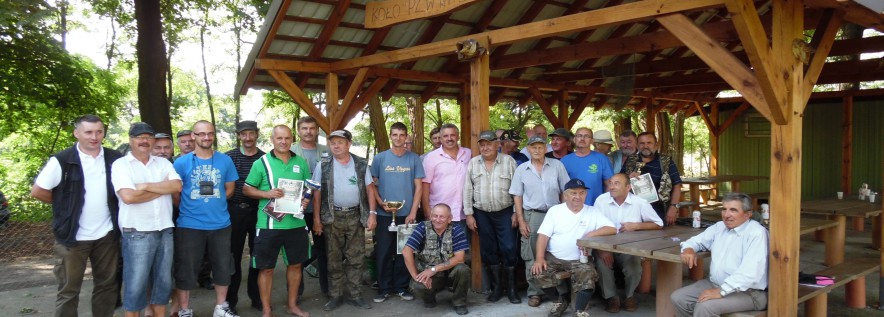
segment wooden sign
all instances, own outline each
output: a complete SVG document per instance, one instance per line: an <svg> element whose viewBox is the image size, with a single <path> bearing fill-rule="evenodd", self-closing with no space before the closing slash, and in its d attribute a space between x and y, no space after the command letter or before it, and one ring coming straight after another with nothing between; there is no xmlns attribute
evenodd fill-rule
<svg viewBox="0 0 884 317"><path fill-rule="evenodd" d="M387 0L383 1L371 1L366 4L365 25L366 28L378 28L398 23L424 18L440 15L472 3L480 1L478 0Z"/></svg>

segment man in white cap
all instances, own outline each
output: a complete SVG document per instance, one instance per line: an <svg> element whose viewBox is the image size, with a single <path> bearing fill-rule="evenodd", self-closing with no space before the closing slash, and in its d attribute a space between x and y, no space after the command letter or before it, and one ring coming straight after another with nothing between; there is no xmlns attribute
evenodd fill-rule
<svg viewBox="0 0 884 317"><path fill-rule="evenodd" d="M607 130L599 130L594 132L593 136L594 142L594 147L596 151L606 155L609 155L613 147L614 143L611 132Z"/></svg>

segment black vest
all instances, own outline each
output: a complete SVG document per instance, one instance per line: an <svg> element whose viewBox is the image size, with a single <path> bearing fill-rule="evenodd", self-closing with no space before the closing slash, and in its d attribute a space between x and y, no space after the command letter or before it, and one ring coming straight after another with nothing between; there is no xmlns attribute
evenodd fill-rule
<svg viewBox="0 0 884 317"><path fill-rule="evenodd" d="M85 200L85 178L76 145L53 155L59 162L62 172L62 176L60 184L52 189L52 203L53 215L52 228L57 242L67 247L72 247L77 245L76 237L79 227L79 220ZM104 158L106 173L107 202L111 215L114 233L118 232L118 199L114 191L111 181L111 164L124 155L114 150L104 147Z"/></svg>

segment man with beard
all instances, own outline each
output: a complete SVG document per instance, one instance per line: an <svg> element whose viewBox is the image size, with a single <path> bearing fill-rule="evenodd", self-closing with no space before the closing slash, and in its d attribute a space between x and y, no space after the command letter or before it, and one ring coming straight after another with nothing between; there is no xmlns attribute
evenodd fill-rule
<svg viewBox="0 0 884 317"><path fill-rule="evenodd" d="M637 135L631 130L625 130L619 134L618 146L618 150L611 152L609 155L612 161L612 171L616 172L620 172L627 157L635 153L636 149Z"/></svg>
<svg viewBox="0 0 884 317"><path fill-rule="evenodd" d="M571 141L573 136L571 132L566 129L562 128L557 128L554 132L550 134L551 138L550 147L551 145L552 150L547 152L545 155L548 158L557 159L561 159L567 155L573 153L571 150Z"/></svg>
<svg viewBox="0 0 884 317"><path fill-rule="evenodd" d="M598 196L603 193L607 182L613 174L608 157L601 153L591 150L590 147L593 143L593 131L588 128L582 127L577 129L576 134L574 138L576 142L576 152L567 155L561 159L571 179L578 178L588 185L585 204L592 206Z"/></svg>
<svg viewBox="0 0 884 317"><path fill-rule="evenodd" d="M673 225L677 216L678 208L676 204L670 203L680 201L681 192L680 189L681 179L677 168L675 164L669 156L658 153L657 140L656 136L650 132L644 132L638 135L638 153L628 156L622 168L621 173L627 174L632 178L637 177L642 174L649 173L657 190L658 198L652 205L660 218L665 220L666 225Z"/></svg>
<svg viewBox="0 0 884 317"><path fill-rule="evenodd" d="M422 192L422 204L426 219L430 218L430 207L442 203L452 208L452 221L462 226L464 218L463 209L463 188L469 161L471 157L471 149L459 146L459 129L454 125L449 123L442 126L441 130L442 140L442 147L431 152L424 158L423 163L425 175Z"/></svg>
<svg viewBox="0 0 884 317"><path fill-rule="evenodd" d="M84 115L75 119L73 135L78 140L74 145L53 155L36 178L31 190L31 196L43 202L52 204L53 230L57 260L54 271L58 283L54 316L59 317L77 316L80 291L86 268L87 259L91 265L93 290L91 301L91 316L104 317L113 317L118 293L116 274L120 256L120 244L117 218L119 205L111 181L111 164L123 155L118 152L101 146L105 135L105 126L101 119L94 115Z"/></svg>
<svg viewBox="0 0 884 317"><path fill-rule="evenodd" d="M235 181L239 178L231 157L212 149L216 134L214 125L207 121L201 120L194 124L192 134L196 140L197 147L193 152L181 156L174 163L175 170L183 179L183 189L180 195L180 209L175 236L175 276L180 306L179 317L192 317L194 312L190 308L190 293L197 285L197 274L204 255L207 251L214 278L215 302L214 317L237 317L225 300L233 271L230 249L231 233L231 224L227 201L234 193Z"/></svg>
<svg viewBox="0 0 884 317"><path fill-rule="evenodd" d="M234 149L224 153L232 159L239 178L235 183L234 194L228 201L228 207L232 224L231 237L231 251L234 262L234 271L226 298L231 309L235 311L238 301L238 292L242 279L242 256L247 237L249 250L254 250L254 241L256 236L255 225L259 211L258 206L258 200L251 198L244 194L243 187L253 165L265 152L257 148L257 141L259 133L257 122L248 120L236 123L236 132L242 146L238 149ZM256 309L261 309L261 301L258 288L258 270L250 267L248 271L247 284L247 293L251 301L251 306Z"/></svg>
<svg viewBox="0 0 884 317"><path fill-rule="evenodd" d="M329 148L325 145L318 143L319 126L314 117L307 116L299 118L296 123L296 127L299 141L292 146L292 151L298 156L306 160L311 174L315 174L315 168L318 162L323 158L329 156ZM329 293L326 248L326 242L325 237L316 234L316 232L312 232L313 238L313 247L311 257L303 266L304 270L313 277L318 277L321 292L327 297ZM305 211L305 219L308 228L314 228L313 217L314 208L312 204L308 204ZM304 291L304 281L302 278L299 287L299 295L302 295Z"/></svg>
<svg viewBox="0 0 884 317"><path fill-rule="evenodd" d="M133 123L129 131L131 152L113 163L111 175L113 184L120 201L119 224L122 231L123 279L124 290L123 305L126 317L138 317L141 311L149 306L148 315L155 316L165 316L165 309L170 297L172 286L171 274L173 253L172 193L180 193L182 183L172 164L167 159L151 155L154 145L155 132L151 126L142 122Z"/></svg>
<svg viewBox="0 0 884 317"><path fill-rule="evenodd" d="M310 252L309 233L304 220L292 214L283 214L279 220L268 216L264 211L258 211L256 217L257 223L251 226L256 227L255 240L250 267L260 271L258 279L262 316L269 317L273 315L270 303L274 268L281 250L286 266L287 292L286 313L293 316L306 317L310 315L298 306L298 288L302 278L302 263L307 260ZM284 125L274 126L271 138L273 149L271 153L262 155L251 167L242 190L247 197L261 200L257 210L265 210L272 200L286 197L285 190L277 186L281 179L292 181L305 181L311 177L306 160L290 151L293 139L291 128ZM308 205L308 199L301 199L301 211Z"/></svg>
<svg viewBox="0 0 884 317"><path fill-rule="evenodd" d="M154 145L151 154L155 156L167 159L171 162L174 155L174 148L171 136L165 133L156 133L155 138Z"/></svg>
<svg viewBox="0 0 884 317"><path fill-rule="evenodd" d="M422 180L425 176L421 160L418 155L408 150L404 143L408 141L407 129L404 123L396 122L390 128L391 149L387 150L376 155L371 166L372 176L378 189L376 197L371 197L382 209L378 211L377 220L378 229L374 232L375 254L378 282L378 293L373 302L381 303L393 295L397 295L403 300L414 300L413 295L408 292L408 275L401 255L397 255L397 232L387 230L391 223L402 224L414 224L420 204L422 185ZM400 208L389 206L384 202L403 202Z"/></svg>

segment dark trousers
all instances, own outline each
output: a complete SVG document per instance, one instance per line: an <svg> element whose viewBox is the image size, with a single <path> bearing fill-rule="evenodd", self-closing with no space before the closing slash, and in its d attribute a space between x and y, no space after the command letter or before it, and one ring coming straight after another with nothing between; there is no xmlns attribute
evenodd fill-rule
<svg viewBox="0 0 884 317"><path fill-rule="evenodd" d="M513 207L511 206L496 212L487 212L474 208L474 212L473 216L477 226L480 244L480 250L482 261L485 265L497 265L502 263L506 267L514 267L518 259L517 238L515 230L512 226Z"/></svg>
<svg viewBox="0 0 884 317"><path fill-rule="evenodd" d="M107 235L97 240L89 241L78 241L75 247L66 247L57 243L55 245L55 251L57 258L54 273L58 283L58 290L56 299L54 317L76 317L78 313L79 296L88 260L91 264L93 280L91 311L92 316L101 317L110 317L114 315L115 306L118 293L116 278L121 249L120 243L116 233L110 231Z"/></svg>
<svg viewBox="0 0 884 317"><path fill-rule="evenodd" d="M375 257L379 287L378 294L393 294L405 291L408 287L410 276L405 266L403 258L401 254L397 254L397 232L389 231L388 227L393 219L392 216L385 216L377 215L377 226L374 231L375 251ZM404 224L405 217L396 217L396 224Z"/></svg>
<svg viewBox="0 0 884 317"><path fill-rule="evenodd" d="M312 213L305 214L304 216L308 227L313 235L312 257L306 261L302 267L302 269L315 261L314 267L317 269L320 288L323 294L329 294L328 271L327 265L328 261L326 250L326 244L325 235L317 236L313 231L314 222ZM301 278L300 292L302 295L304 286L303 285L304 278Z"/></svg>
<svg viewBox="0 0 884 317"><path fill-rule="evenodd" d="M227 301L231 307L235 308L238 303L238 293L242 280L242 260L246 238L248 238L248 246L251 253L254 248L254 244L257 218L257 206L248 206L242 209L239 205L229 204L229 210L232 224L231 239L231 251L234 263L234 271L226 298ZM260 303L260 297L257 280L258 278L258 269L254 269L248 266L247 287L247 294L253 303Z"/></svg>

